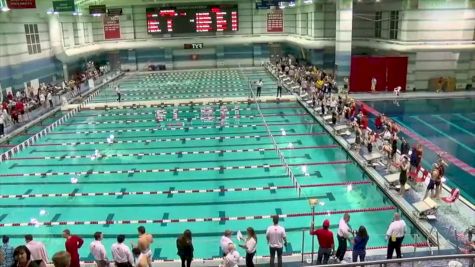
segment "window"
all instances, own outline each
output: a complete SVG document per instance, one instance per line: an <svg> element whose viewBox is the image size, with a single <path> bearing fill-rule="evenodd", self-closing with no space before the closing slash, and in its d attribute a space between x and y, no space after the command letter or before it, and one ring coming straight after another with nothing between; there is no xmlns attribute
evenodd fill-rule
<svg viewBox="0 0 475 267"><path fill-rule="evenodd" d="M382 11L379 11L375 13L375 29L374 36L377 38L381 38L382 26Z"/></svg>
<svg viewBox="0 0 475 267"><path fill-rule="evenodd" d="M391 11L390 16L390 25L389 34L389 38L393 40L397 40L398 38L399 17L399 11Z"/></svg>
<svg viewBox="0 0 475 267"><path fill-rule="evenodd" d="M79 34L78 23L74 23L73 21L72 25L74 42L74 45L79 45Z"/></svg>
<svg viewBox="0 0 475 267"><path fill-rule="evenodd" d="M84 33L84 39L85 43L89 43L91 42L90 40L89 31L89 27L88 23L84 23L83 25Z"/></svg>
<svg viewBox="0 0 475 267"><path fill-rule="evenodd" d="M37 24L24 24L26 38L28 50L29 55L30 54L34 54L41 53L40 39L39 38L38 28Z"/></svg>

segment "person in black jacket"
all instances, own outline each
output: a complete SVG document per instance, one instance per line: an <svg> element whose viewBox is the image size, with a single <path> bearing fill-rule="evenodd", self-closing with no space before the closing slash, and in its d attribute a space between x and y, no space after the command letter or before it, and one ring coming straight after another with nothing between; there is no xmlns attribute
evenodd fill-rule
<svg viewBox="0 0 475 267"><path fill-rule="evenodd" d="M183 235L179 236L177 239L177 250L178 250L177 254L180 256L181 260L181 267L185 267L185 261L186 263L186 267L190 267L193 257L193 252L194 250L192 242L192 235L191 231L187 229L187 230L184 231Z"/></svg>

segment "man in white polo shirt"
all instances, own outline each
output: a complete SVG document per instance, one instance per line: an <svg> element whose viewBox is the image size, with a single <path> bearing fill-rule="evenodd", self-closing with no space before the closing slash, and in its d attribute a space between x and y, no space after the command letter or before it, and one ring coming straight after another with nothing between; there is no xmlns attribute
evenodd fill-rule
<svg viewBox="0 0 475 267"><path fill-rule="evenodd" d="M388 229L386 235L389 241L388 242L387 255L387 259L392 259L392 256L395 249L396 251L397 258L401 258L401 245L404 238L406 226L405 222L402 220L399 213L395 213L394 216L393 222L390 224Z"/></svg>
<svg viewBox="0 0 475 267"><path fill-rule="evenodd" d="M282 267L282 260L283 246L287 245L286 235L285 230L282 226L278 225L279 219L277 215L272 216L273 224L267 228L266 235L267 241L269 245L270 253L270 267L274 267L275 257L275 253L277 253L278 261L278 267Z"/></svg>
<svg viewBox="0 0 475 267"><path fill-rule="evenodd" d="M260 97L261 95L261 91L263 84L263 83L262 79L258 79L260 80L256 82L257 92L257 97Z"/></svg>
<svg viewBox="0 0 475 267"><path fill-rule="evenodd" d="M346 252L347 248L347 240L349 240L351 230L347 223L350 221L350 215L346 212L343 217L340 221L337 235L338 243L338 247L336 253L336 257L341 261L342 261Z"/></svg>
<svg viewBox="0 0 475 267"><path fill-rule="evenodd" d="M91 242L90 247L90 251L93 256L96 263L97 267L105 267L109 266L109 263L107 257L105 248L101 241L102 241L103 237L103 236L102 232L97 232L93 235L95 240Z"/></svg>

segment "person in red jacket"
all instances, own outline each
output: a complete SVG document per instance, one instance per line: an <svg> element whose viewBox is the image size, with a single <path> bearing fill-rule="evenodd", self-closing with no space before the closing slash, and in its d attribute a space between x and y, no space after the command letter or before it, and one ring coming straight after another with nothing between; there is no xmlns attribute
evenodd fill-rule
<svg viewBox="0 0 475 267"><path fill-rule="evenodd" d="M368 120L367 116L365 116L363 115L361 119L360 124L361 129L366 130L368 127Z"/></svg>
<svg viewBox="0 0 475 267"><path fill-rule="evenodd" d="M78 250L82 245L84 241L80 237L75 235L71 235L70 230L66 229L63 232L63 237L66 238L65 246L66 250L70 255L71 256L70 267L80 267L80 257L78 251Z"/></svg>
<svg viewBox="0 0 475 267"><path fill-rule="evenodd" d="M15 109L17 110L19 118L19 121L23 121L24 117L23 119L24 111L24 104L19 100L17 100L15 104Z"/></svg>

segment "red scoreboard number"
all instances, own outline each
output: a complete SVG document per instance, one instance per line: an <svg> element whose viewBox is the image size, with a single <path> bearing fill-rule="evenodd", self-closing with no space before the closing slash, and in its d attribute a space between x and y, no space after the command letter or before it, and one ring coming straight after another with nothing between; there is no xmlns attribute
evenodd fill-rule
<svg viewBox="0 0 475 267"><path fill-rule="evenodd" d="M203 6L172 8L146 8L147 24L147 29L148 33L176 33L223 32L238 31L238 13L237 5L223 5L219 6Z"/></svg>

